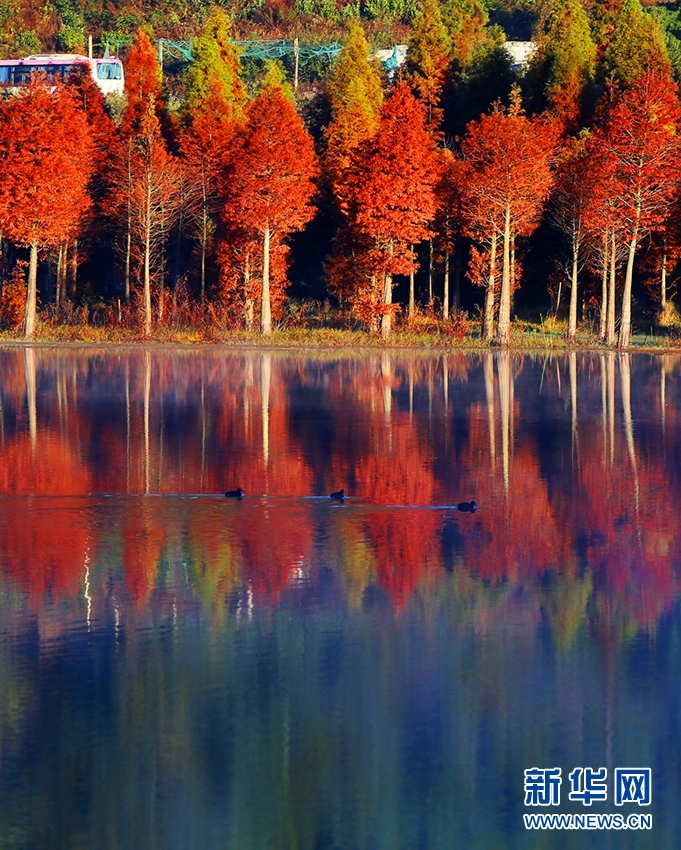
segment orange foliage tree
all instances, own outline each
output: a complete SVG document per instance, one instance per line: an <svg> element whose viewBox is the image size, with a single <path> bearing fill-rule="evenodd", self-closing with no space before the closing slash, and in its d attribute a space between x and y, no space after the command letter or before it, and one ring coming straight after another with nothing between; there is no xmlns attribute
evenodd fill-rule
<svg viewBox="0 0 681 850"><path fill-rule="evenodd" d="M501 345L509 345L512 282L511 263L511 248L515 237L529 235L537 226L552 183L551 163L556 139L556 130L543 120L529 119L522 110L518 88L512 94L511 106L506 111L497 103L490 113L469 124L462 145L462 154L468 165L466 186L464 194L464 214L470 226L479 228L485 233L501 234L503 239L503 256L497 340Z"/></svg>
<svg viewBox="0 0 681 850"><path fill-rule="evenodd" d="M42 80L36 79L21 95L5 101L0 108L0 230L17 245L30 248L29 273L23 331L28 338L34 335L37 299L37 266L39 249L53 247L75 236L91 201L87 190L92 167L93 145L85 115L69 92L61 84L49 91Z"/></svg>
<svg viewBox="0 0 681 850"><path fill-rule="evenodd" d="M219 206L218 178L221 166L238 127L242 123L246 96L245 88L239 76L239 60L236 49L229 39L229 20L224 11L216 9L211 15L202 35L193 41L195 60L188 70L186 79L187 91L186 127L181 137L180 145L186 168L189 187L187 202L188 219L195 232L200 251L200 301L204 303L206 291L206 260L214 238L216 217Z"/></svg>
<svg viewBox="0 0 681 850"><path fill-rule="evenodd" d="M669 206L681 183L681 172L678 164L680 149L678 135L681 107L671 77L647 72L640 78L636 87L623 92L607 116L605 123L595 134L594 145L602 147L612 159L615 177L613 187L615 194L614 203L628 247L627 263L625 275L618 346L623 349L628 348L631 332L631 307L634 259L639 242L650 231L662 228Z"/></svg>
<svg viewBox="0 0 681 850"><path fill-rule="evenodd" d="M260 94L248 107L246 126L236 139L222 181L224 201L221 215L231 233L247 242L257 239L261 249L260 330L265 336L272 331L270 261L271 250L282 242L289 234L302 229L315 213L310 201L315 190L314 181L319 171L313 142L276 74L269 74Z"/></svg>
<svg viewBox="0 0 681 850"><path fill-rule="evenodd" d="M432 136L427 130L424 105L414 97L406 83L400 81L382 107L379 130L356 158L355 165L348 179L352 226L357 233L372 240L374 253L373 275L369 295L376 296L377 282L380 287L380 296L371 298L372 308L380 311L382 336L387 339L391 330L393 279L394 273L408 273L413 268L414 256L408 246L422 241L431 235L428 225L433 220L437 207L436 187L439 174L439 161Z"/></svg>
<svg viewBox="0 0 681 850"><path fill-rule="evenodd" d="M179 195L179 163L169 154L162 131L165 115L161 95L161 76L155 52L147 34L141 29L132 48L126 75L126 91L128 98L121 125L122 140L114 152L110 178L112 206L120 221L124 237L120 248L125 264L125 299L129 303L132 259L137 259L142 288L144 334L150 335L152 322L151 280L154 275L159 279L158 306L159 321L163 316L163 263L166 238L177 210Z"/></svg>

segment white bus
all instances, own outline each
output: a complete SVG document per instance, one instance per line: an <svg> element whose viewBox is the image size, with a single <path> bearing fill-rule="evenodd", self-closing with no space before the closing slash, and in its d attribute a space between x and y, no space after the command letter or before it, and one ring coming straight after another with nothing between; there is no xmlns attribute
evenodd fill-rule
<svg viewBox="0 0 681 850"><path fill-rule="evenodd" d="M122 94L124 89L124 75L122 62L118 59L110 57L97 59L91 59L85 56L74 54L44 54L33 55L21 60L0 60L0 90L16 90L29 84L32 73L39 72L45 74L48 83L53 83L56 79L64 80L70 71L76 64L83 63L89 66L92 77L104 95L115 94Z"/></svg>

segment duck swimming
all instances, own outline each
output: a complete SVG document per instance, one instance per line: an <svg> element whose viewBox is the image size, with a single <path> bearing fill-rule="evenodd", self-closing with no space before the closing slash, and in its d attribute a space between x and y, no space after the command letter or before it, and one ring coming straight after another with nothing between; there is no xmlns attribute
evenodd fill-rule
<svg viewBox="0 0 681 850"><path fill-rule="evenodd" d="M342 488L338 491L330 494L330 498L335 500L342 501L346 498L345 493L344 495L344 490Z"/></svg>
<svg viewBox="0 0 681 850"><path fill-rule="evenodd" d="M457 508L460 512L475 512L479 507L473 499L469 502L462 502L458 503Z"/></svg>
<svg viewBox="0 0 681 850"><path fill-rule="evenodd" d="M235 490L230 490L225 493L225 497L230 498L235 498L241 500L245 493L240 486Z"/></svg>

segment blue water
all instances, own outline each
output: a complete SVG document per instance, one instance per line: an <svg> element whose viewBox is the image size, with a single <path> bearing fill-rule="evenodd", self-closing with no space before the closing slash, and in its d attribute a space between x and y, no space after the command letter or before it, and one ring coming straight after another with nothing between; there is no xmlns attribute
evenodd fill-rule
<svg viewBox="0 0 681 850"><path fill-rule="evenodd" d="M239 848L381 848L676 848L681 846L681 645L678 427L680 398L679 359L588 355L567 359L493 356L330 355L312 360L293 355L138 353L0 349L0 846L11 848ZM537 812L651 814L652 830L527 831L522 815ZM524 770L533 767L562 769L561 804L541 809L524 805ZM614 806L612 776L616 767L650 767L652 804ZM569 774L575 766L607 767L608 800L590 805L568 801ZM481 506L473 515L451 507L473 497ZM248 492L241 502L220 495L238 484ZM327 495L342 485L352 497L341 505Z"/></svg>

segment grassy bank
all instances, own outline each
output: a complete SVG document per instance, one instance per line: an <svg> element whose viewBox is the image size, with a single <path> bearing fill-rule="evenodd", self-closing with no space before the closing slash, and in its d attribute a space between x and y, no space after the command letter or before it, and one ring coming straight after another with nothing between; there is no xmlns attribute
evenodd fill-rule
<svg viewBox="0 0 681 850"><path fill-rule="evenodd" d="M251 348L321 347L358 349L411 348L430 350L484 350L494 346L481 339L477 323L472 322L463 332L452 333L449 327L436 327L425 330L403 327L395 330L388 341L365 331L323 327L315 328L276 328L270 336L264 337L259 333L240 330L226 330L216 327L193 328L164 326L156 328L150 336L145 336L136 328L95 327L88 325L70 325L39 324L35 336L29 341L19 333L7 331L0 333L0 343L73 344L116 345L182 345L187 346L220 345ZM512 327L511 348L522 350L607 350L595 334L584 330L579 331L574 342L567 343L564 322L516 322ZM681 351L681 333L652 327L647 334L637 333L632 338L630 349L652 351Z"/></svg>

